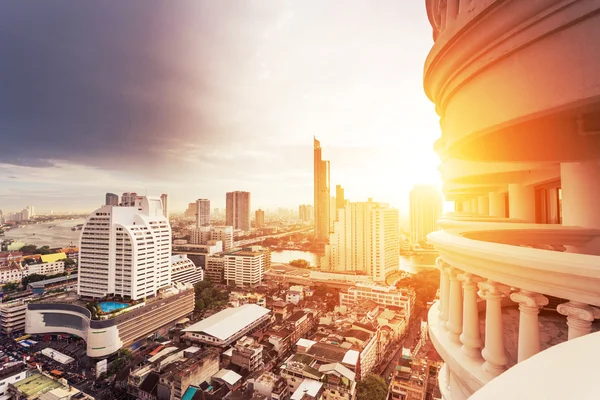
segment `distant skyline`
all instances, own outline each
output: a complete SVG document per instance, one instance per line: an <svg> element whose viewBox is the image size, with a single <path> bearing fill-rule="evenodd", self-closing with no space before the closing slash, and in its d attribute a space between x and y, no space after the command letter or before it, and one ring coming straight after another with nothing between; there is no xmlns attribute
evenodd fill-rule
<svg viewBox="0 0 600 400"><path fill-rule="evenodd" d="M0 3L0 46L3 56L0 72L0 210L16 211L31 203L40 211L90 211L104 203L105 192L121 193L131 191L152 195L168 194L171 213L183 212L188 204L198 198L209 198L212 208L225 208L225 192L240 190L252 192L252 210L313 204L313 135L321 141L324 159L331 160L331 187L341 183L350 201L365 201L368 197L397 206L404 215L408 209L409 192L414 183L439 183L438 160L432 144L439 135L438 117L422 89L422 67L433 40L423 3L392 0L335 2L331 1L177 1L83 2L61 1L31 3L9 0Z"/></svg>

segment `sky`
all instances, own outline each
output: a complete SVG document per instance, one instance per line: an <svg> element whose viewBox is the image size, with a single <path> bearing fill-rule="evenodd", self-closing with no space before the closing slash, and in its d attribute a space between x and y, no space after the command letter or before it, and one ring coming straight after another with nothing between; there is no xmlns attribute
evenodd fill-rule
<svg viewBox="0 0 600 400"><path fill-rule="evenodd" d="M370 197L406 209L409 189L416 183L439 183L438 160L432 144L440 134L438 119L422 88L423 63L433 41L423 0L344 0L255 0L131 1L121 2L61 0L38 2L4 0L0 4L0 210L17 211L30 204L40 211L90 211L103 204L105 192L157 195L168 193L171 212L183 211L188 202L207 197L213 207L224 207L226 191L245 190L252 193L252 208L295 207L313 202L313 135L322 142L323 158L331 160L331 185L342 184L350 201L363 201Z"/></svg>

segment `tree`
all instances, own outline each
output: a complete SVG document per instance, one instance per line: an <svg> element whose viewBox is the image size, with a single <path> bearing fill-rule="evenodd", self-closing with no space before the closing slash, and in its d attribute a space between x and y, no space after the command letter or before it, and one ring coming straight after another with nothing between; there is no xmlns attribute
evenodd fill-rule
<svg viewBox="0 0 600 400"><path fill-rule="evenodd" d="M366 378L358 382L357 389L357 400L385 400L387 396L388 387L384 379L377 375L373 374L369 374Z"/></svg>
<svg viewBox="0 0 600 400"><path fill-rule="evenodd" d="M293 260L289 262L290 265L294 267L305 268L309 268L310 266L310 262L306 260L302 259L296 259L298 260Z"/></svg>
<svg viewBox="0 0 600 400"><path fill-rule="evenodd" d="M25 245L19 249L19 251L24 253L25 254L38 254L37 251L37 246L33 245Z"/></svg>
<svg viewBox="0 0 600 400"><path fill-rule="evenodd" d="M52 253L49 247L50 246L43 246L39 248L38 249L38 253L44 255Z"/></svg>
<svg viewBox="0 0 600 400"><path fill-rule="evenodd" d="M70 258L65 258L60 260L58 260L64 262L64 266L66 267L70 267L75 265L76 264L75 260L74 260Z"/></svg>
<svg viewBox="0 0 600 400"><path fill-rule="evenodd" d="M19 286L18 283L14 282L8 282L2 286L2 291L6 293L15 291L17 290Z"/></svg>

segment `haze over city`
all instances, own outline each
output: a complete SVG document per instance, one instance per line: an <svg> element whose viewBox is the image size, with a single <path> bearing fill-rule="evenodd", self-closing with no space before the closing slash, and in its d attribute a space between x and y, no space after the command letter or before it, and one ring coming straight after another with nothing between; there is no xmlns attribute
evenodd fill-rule
<svg viewBox="0 0 600 400"><path fill-rule="evenodd" d="M422 89L423 61L433 41L423 2L351 1L343 3L314 1L239 1L234 4L209 1L91 3L56 1L29 7L21 2L3 2L0 14L0 46L4 58L0 66L0 139L0 208L19 211L26 204L34 204L39 211L89 211L101 204L104 192L170 193L170 210L181 213L189 202L199 197L211 199L213 207L223 207L227 190L250 190L253 209L312 203L312 137L317 135L323 146L323 157L331 161L331 185L343 184L347 198L363 201L370 197L390 203L406 213L409 189L416 183L439 183L438 159L431 146L439 134L438 117Z"/></svg>

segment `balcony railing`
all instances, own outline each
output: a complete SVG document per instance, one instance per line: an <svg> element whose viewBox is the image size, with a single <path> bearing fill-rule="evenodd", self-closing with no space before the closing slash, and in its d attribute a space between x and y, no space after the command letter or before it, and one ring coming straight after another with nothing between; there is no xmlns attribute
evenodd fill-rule
<svg viewBox="0 0 600 400"><path fill-rule="evenodd" d="M600 237L600 230L554 225L543 225L490 221L490 218L468 218L463 217L442 219L442 225L447 229L430 234L429 239L435 246L440 255L436 264L440 271L440 299L429 311L429 327L432 341L447 365L440 375L440 387L445 398L459 399L466 398L511 366L531 357L559 340L542 342L540 336L540 322L543 327L547 320L539 317L540 309L548 304L548 295L562 300L556 309L565 319L569 340L588 334L592 329L592 322L600 316L600 295L600 256L595 254L580 254L575 251L585 251L586 244ZM518 327L513 339L510 327L503 326L507 318L503 308L511 304L518 307ZM516 349L506 348L515 342ZM507 354L517 355L512 361Z"/></svg>

